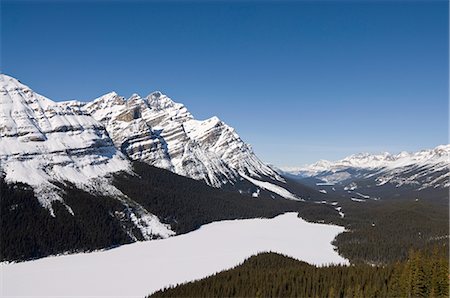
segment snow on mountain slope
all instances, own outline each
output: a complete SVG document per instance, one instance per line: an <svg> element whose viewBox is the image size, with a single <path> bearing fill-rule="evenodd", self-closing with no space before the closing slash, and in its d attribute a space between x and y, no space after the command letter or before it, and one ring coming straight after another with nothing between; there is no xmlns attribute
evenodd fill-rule
<svg viewBox="0 0 450 298"><path fill-rule="evenodd" d="M375 182L375 186L380 186L386 184L391 184L396 187L407 186L412 187L418 190L429 188L445 188L450 186L450 175L449 171L450 159L450 145L442 145L432 149L424 150L414 153L402 152L398 154L392 154L386 153L373 155L368 153L356 154L334 162L326 161L322 160L316 163L293 171L289 171L289 173L301 177L315 177L330 183L347 183L355 184L354 180L367 180L371 179ZM358 186L353 185L354 189Z"/></svg>
<svg viewBox="0 0 450 298"><path fill-rule="evenodd" d="M47 190L57 188L51 181L69 181L82 188L89 185L89 180L105 176L111 172L129 169L129 164L122 154L115 149L101 124L80 109L75 109L68 106L60 106L51 100L33 92L31 89L12 78L1 74L0 79L1 100L0 105L0 151L1 169L5 173L7 181L27 183L35 187L42 204L50 207L52 199L59 199L57 193Z"/></svg>
<svg viewBox="0 0 450 298"><path fill-rule="evenodd" d="M125 196L121 192L111 185L109 177L113 172L124 171L131 172L131 164L121 152L116 149L103 126L81 108L79 104L75 102L57 103L36 93L15 79L1 73L0 78L0 173L7 182L20 182L28 184L32 187L41 205L45 207L53 214L52 202L56 200L64 204L69 212L73 213L70 207L64 203L61 184L69 182L79 188L94 194L108 195L120 199L130 212L131 219L141 231L144 237L148 237L151 229L162 235L168 235L172 232L165 226L161 224L157 218L135 203L127 202Z"/></svg>
<svg viewBox="0 0 450 298"><path fill-rule="evenodd" d="M92 187L94 180L103 179L111 173L122 170L130 171L130 165L126 157L144 162L198 180L202 180L214 187L230 187L243 192L253 193L258 191L259 186L244 178L241 173L254 179L280 185L285 183L284 179L270 167L259 160L249 145L245 144L234 129L215 117L203 121L195 120L185 106L175 102L160 92L154 92L145 97L135 94L126 99L113 92L104 95L88 103L73 101L57 103L35 93L29 88L10 77L2 75L2 100L0 132L4 135L0 144L0 152L3 170L7 181L25 182L33 186L42 204L51 210L51 201L62 199L55 190L59 189L52 181L68 181L74 183L77 187L105 193L114 193L115 189L108 183L96 183L103 188ZM295 196L290 194L284 197L289 198ZM31 158L34 154L38 158Z"/></svg>
<svg viewBox="0 0 450 298"><path fill-rule="evenodd" d="M270 191L279 195L285 198L295 200L301 200L286 189L279 186L271 183L269 182L260 181L256 179L254 179L242 173L241 172L242 177L243 177L252 183L262 188L262 189Z"/></svg>
<svg viewBox="0 0 450 298"><path fill-rule="evenodd" d="M84 109L96 119L104 124L115 145L133 160L141 160L158 167L170 170L178 174L199 180L203 180L211 186L218 187L242 181L241 173L257 178L271 180L283 183L284 179L268 166L259 160L252 150L249 145L245 144L233 129L215 117L203 121L195 120L183 104L173 102L169 97L159 92L154 92L143 98L136 94L127 99L114 93L104 95L85 105Z"/></svg>

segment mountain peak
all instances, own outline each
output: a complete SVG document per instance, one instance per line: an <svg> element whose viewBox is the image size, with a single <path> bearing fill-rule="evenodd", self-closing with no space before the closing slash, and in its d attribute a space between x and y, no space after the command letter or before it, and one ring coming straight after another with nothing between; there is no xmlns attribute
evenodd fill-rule
<svg viewBox="0 0 450 298"><path fill-rule="evenodd" d="M135 93L133 93L128 99L127 101L132 101L141 99L141 96L139 94Z"/></svg>
<svg viewBox="0 0 450 298"><path fill-rule="evenodd" d="M163 96L163 93L159 91L155 91L151 93L147 96L150 98L155 100L158 99Z"/></svg>
<svg viewBox="0 0 450 298"><path fill-rule="evenodd" d="M0 74L0 88L3 89L10 89L15 88L13 89L22 88L28 88L27 86L23 84L18 80L13 77L10 76L5 74Z"/></svg>
<svg viewBox="0 0 450 298"><path fill-rule="evenodd" d="M165 109L175 107L184 107L184 105L177 103L176 103L170 98L164 94L159 91L157 91L150 93L146 98L148 103L151 108L160 109Z"/></svg>
<svg viewBox="0 0 450 298"><path fill-rule="evenodd" d="M299 169L298 172L314 172L329 171L334 169L350 167L355 168L365 168L374 169L388 167L395 167L399 165L404 165L413 164L419 162L428 163L441 162L443 156L449 158L450 150L450 145L441 145L431 149L423 150L413 153L403 151L395 155L387 152L379 154L362 153L354 154L337 161L331 161L321 160L315 163Z"/></svg>
<svg viewBox="0 0 450 298"><path fill-rule="evenodd" d="M119 96L115 91L110 91L112 92L107 93L100 97L110 98L113 98Z"/></svg>

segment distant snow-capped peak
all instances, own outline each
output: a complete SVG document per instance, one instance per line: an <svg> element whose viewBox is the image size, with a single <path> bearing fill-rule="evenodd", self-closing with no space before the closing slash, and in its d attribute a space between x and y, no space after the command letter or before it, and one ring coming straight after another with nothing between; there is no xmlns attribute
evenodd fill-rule
<svg viewBox="0 0 450 298"><path fill-rule="evenodd" d="M387 152L379 154L362 153L351 155L340 160L334 161L321 160L315 163L303 167L293 168L282 168L283 171L293 174L301 174L309 176L322 172L331 172L347 168L366 169L370 169L393 168L416 164L419 165L445 163L449 163L450 149L450 145L441 145L431 149L423 150L416 152L409 152L403 151L397 154L391 154Z"/></svg>
<svg viewBox="0 0 450 298"><path fill-rule="evenodd" d="M371 154L367 153L355 154L340 160L334 162L326 161L321 161L304 167L291 170L285 169L284 172L301 177L314 177L326 182L335 183L352 183L356 179L361 181L365 179L367 184L373 183L366 181L373 180L374 186L379 186L390 183L398 187L404 185L413 186L418 190L429 188L444 188L450 186L450 174L449 170L450 162L450 145L441 145L431 149L423 150L416 152L408 152L404 151L397 154L384 153L378 154Z"/></svg>

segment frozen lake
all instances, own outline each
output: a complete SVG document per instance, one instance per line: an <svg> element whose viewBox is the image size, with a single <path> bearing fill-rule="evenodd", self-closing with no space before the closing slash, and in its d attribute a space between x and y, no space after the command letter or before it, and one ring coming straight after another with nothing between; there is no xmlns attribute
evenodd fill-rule
<svg viewBox="0 0 450 298"><path fill-rule="evenodd" d="M166 286L202 278L237 265L250 256L259 252L271 251L281 253L312 264L322 265L330 263L339 263L348 264L347 260L338 255L331 244L336 235L344 231L344 227L309 223L297 217L297 213L287 213L271 219L252 219L215 222L204 226L194 232L161 240L134 243L105 251L50 257L32 261L14 264L1 264L1 295L6 296L131 296L142 297Z"/></svg>

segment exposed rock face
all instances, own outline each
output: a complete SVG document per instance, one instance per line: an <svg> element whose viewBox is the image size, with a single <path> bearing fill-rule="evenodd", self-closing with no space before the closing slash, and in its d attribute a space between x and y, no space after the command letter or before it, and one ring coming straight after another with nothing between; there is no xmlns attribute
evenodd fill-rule
<svg viewBox="0 0 450 298"><path fill-rule="evenodd" d="M88 187L92 179L103 177L112 172L128 169L129 164L121 152L117 151L103 126L73 102L58 104L34 92L29 88L18 81L5 75L0 75L0 91L1 95L0 108L0 154L1 166L6 175L6 180L25 182L35 187L44 204L51 203L51 199L58 199L57 192L45 191L58 188L51 181L69 181L81 187Z"/></svg>
<svg viewBox="0 0 450 298"><path fill-rule="evenodd" d="M215 117L202 121L195 120L191 114L184 105L174 102L166 96L159 92L155 92L143 98L135 94L128 99L121 97L115 93L109 93L87 104L84 109L96 119L104 124L115 145L119 148L133 160L141 160L151 164L197 180L203 180L211 186L220 187L226 184L233 184L242 179L241 173L257 178L262 178L277 181L284 181L277 173L258 159L249 146L243 142L233 129Z"/></svg>
<svg viewBox="0 0 450 298"><path fill-rule="evenodd" d="M233 129L215 117L202 121L195 120L183 104L176 103L160 92L154 92L143 98L136 94L127 99L113 92L104 95L88 103L75 101L55 102L36 93L12 77L1 75L1 88L0 131L2 138L0 144L0 169L5 175L6 181L23 182L32 185L42 204L51 210L51 201L60 199L58 182L70 182L79 188L94 192L116 196L120 195L110 183L105 182L112 173L120 171L131 171L128 159L141 161L198 180L202 180L214 187L224 187L241 192L258 194L261 187L282 197L287 191L280 189L285 183L284 179L271 168L259 160L249 145L245 144ZM294 194L287 198L296 198Z"/></svg>

